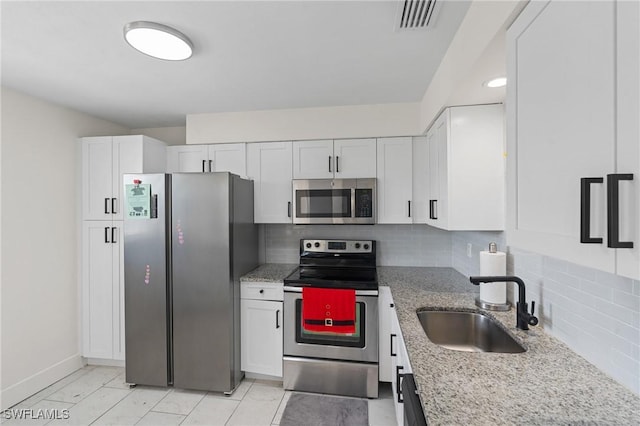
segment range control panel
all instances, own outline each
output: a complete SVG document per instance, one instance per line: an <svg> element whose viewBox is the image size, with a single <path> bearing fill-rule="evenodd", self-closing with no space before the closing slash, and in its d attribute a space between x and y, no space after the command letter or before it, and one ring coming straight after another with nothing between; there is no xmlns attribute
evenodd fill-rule
<svg viewBox="0 0 640 426"><path fill-rule="evenodd" d="M302 244L301 249L307 252L330 253L372 253L374 245L372 240L321 240L315 239L313 240L302 240Z"/></svg>

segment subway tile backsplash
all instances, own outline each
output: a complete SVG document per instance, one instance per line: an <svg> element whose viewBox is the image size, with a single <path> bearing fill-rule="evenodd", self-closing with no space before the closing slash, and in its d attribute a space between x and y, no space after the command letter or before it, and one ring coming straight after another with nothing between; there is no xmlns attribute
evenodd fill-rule
<svg viewBox="0 0 640 426"><path fill-rule="evenodd" d="M640 395L640 282L550 257L510 247L508 251L507 272L521 277L527 285L527 301L536 300L536 313L546 331L563 341L576 352L634 392ZM505 250L504 233L480 232L452 232L452 266L467 276L479 273L479 250L486 250L490 241L496 241L501 251ZM473 249L471 258L467 257L467 245L471 241ZM511 288L509 300L513 300L513 288Z"/></svg>

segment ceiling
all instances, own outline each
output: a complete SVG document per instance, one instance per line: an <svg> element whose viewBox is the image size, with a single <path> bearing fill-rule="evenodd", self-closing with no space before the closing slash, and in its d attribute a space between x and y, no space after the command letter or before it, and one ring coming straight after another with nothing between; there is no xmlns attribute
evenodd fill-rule
<svg viewBox="0 0 640 426"><path fill-rule="evenodd" d="M396 30L398 1L235 1L75 1L3 1L1 5L2 85L133 128L184 126L186 114L404 102L419 102L469 7L469 1L438 1L433 27L420 30ZM193 57L186 61L173 62L154 59L137 52L124 41L122 30L126 23L140 20L153 21L172 26L190 37L195 47Z"/></svg>

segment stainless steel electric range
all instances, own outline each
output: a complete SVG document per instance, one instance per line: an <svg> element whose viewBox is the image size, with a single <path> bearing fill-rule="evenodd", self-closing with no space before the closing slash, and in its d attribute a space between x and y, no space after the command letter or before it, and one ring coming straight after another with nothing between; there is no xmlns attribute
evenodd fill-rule
<svg viewBox="0 0 640 426"><path fill-rule="evenodd" d="M283 332L284 336L283 380L285 389L341 395L376 398L378 394L378 286L376 266L376 242L369 240L334 240L306 239L300 241L300 267L284 280ZM303 319L303 291L305 287L329 289L349 289L355 291L355 325L353 333L314 332L306 329Z"/></svg>

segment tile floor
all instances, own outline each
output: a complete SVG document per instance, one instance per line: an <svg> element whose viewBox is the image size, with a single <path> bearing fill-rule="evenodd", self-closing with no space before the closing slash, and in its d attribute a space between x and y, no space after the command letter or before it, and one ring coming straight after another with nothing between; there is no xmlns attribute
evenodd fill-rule
<svg viewBox="0 0 640 426"><path fill-rule="evenodd" d="M247 426L278 425L291 392L283 390L281 382L245 379L233 394L227 397L221 393L190 391L139 386L131 389L124 382L124 369L116 367L86 366L16 405L11 409L52 410L69 410L69 418L56 420L40 419L7 419L3 417L2 425L56 425L60 424L75 425L230 425ZM369 400L369 420L371 426L392 426L396 423L391 389L388 384L380 384L380 398Z"/></svg>

